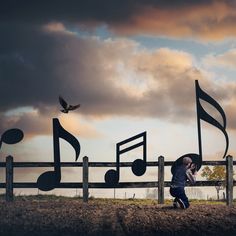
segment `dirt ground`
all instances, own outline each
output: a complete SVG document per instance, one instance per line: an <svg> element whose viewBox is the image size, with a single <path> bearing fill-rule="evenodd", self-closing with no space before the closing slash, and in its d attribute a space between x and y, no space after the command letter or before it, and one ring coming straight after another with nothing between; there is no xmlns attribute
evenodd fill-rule
<svg viewBox="0 0 236 236"><path fill-rule="evenodd" d="M184 236L205 235L236 235L236 206L228 207L222 204L192 204L188 210L173 209L170 204L158 205L155 201L150 204L135 202L119 202L108 200L104 201L92 200L88 203L84 203L80 200L72 200L38 201L33 200L29 201L15 201L11 203L7 203L4 201L0 201L0 235L5 235L9 236L14 235L61 235L65 236L74 235L176 235L186 235Z"/></svg>

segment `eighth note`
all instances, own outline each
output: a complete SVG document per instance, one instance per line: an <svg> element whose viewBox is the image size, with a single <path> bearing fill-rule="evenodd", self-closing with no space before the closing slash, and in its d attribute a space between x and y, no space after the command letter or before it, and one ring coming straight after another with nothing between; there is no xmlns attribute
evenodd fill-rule
<svg viewBox="0 0 236 236"><path fill-rule="evenodd" d="M77 160L79 156L80 152L80 145L77 139L71 134L62 127L57 118L53 118L53 139L54 159L54 171L48 171L40 175L37 181L38 188L43 191L48 191L53 189L60 183L61 179L61 171L60 152L60 147L59 138L62 138L71 144L75 151L75 160Z"/></svg>
<svg viewBox="0 0 236 236"><path fill-rule="evenodd" d="M132 150L141 146L143 147L143 159L136 159L132 164L132 171L136 176L140 176L144 174L146 171L146 158L147 154L146 143L146 131L144 132L139 134L120 142L116 144L116 170L108 170L105 175L105 182L109 185L115 185L119 182L120 172L120 155L127 152ZM122 149L121 146L140 138L144 139L142 141L136 144L134 144L126 148Z"/></svg>

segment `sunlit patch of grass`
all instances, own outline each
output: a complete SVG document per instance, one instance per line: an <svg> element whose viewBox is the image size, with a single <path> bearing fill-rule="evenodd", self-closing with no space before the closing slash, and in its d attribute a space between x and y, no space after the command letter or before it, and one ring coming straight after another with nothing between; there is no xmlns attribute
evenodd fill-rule
<svg viewBox="0 0 236 236"><path fill-rule="evenodd" d="M92 202L97 203L105 204L110 203L115 204L136 205L154 205L158 204L158 202L157 200L149 199L118 199L99 198L95 198L91 200Z"/></svg>
<svg viewBox="0 0 236 236"><path fill-rule="evenodd" d="M120 199L102 198L98 198L90 197L89 199L89 203L96 204L112 204L131 205L147 205L151 206L159 204L157 199L135 199L131 198L127 199ZM74 200L83 202L83 197L79 196L70 197L66 196L59 196L51 194L52 195L41 194L37 194L39 195L15 195L14 197L14 201L69 201ZM190 204L193 205L207 204L208 205L225 205L226 203L225 201L209 200L190 199ZM172 205L173 201L172 199L165 199L164 204L167 205ZM0 200L4 201L5 199L5 194L0 194ZM234 199L234 203L236 203L236 199Z"/></svg>
<svg viewBox="0 0 236 236"><path fill-rule="evenodd" d="M44 201L67 200L76 199L80 199L82 198L78 196L76 197L60 196L59 196L51 194L40 194L36 195L13 195L14 201L33 201L37 200L40 201ZM0 194L0 200L5 200L5 194Z"/></svg>
<svg viewBox="0 0 236 236"><path fill-rule="evenodd" d="M190 200L191 204L197 204L195 205L202 204L217 205L225 205L226 203L225 201L221 200L220 201L214 200L205 200L194 199Z"/></svg>

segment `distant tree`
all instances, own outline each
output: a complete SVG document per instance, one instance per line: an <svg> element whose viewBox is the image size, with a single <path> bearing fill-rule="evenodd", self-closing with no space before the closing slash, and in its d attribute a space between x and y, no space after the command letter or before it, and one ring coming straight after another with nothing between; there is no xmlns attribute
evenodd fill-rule
<svg viewBox="0 0 236 236"><path fill-rule="evenodd" d="M202 171L201 176L206 178L209 181L219 181L219 183L215 185L215 186L217 193L217 198L219 201L219 196L220 190L226 189L225 188L225 182L226 174L226 170L225 166L214 166L213 169L210 169L209 166L207 166L202 169Z"/></svg>

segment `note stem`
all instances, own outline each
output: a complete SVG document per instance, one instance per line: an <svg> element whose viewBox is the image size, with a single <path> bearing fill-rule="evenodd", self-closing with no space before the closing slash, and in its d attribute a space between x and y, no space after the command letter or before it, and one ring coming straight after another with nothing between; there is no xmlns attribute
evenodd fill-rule
<svg viewBox="0 0 236 236"><path fill-rule="evenodd" d="M53 136L54 152L54 168L56 180L60 182L61 176L60 158L60 154L59 137L59 123L57 119L53 119Z"/></svg>
<svg viewBox="0 0 236 236"><path fill-rule="evenodd" d="M118 142L116 145L116 170L118 175L118 179L120 175L120 169L119 171L120 167L120 145Z"/></svg>
<svg viewBox="0 0 236 236"><path fill-rule="evenodd" d="M195 80L196 97L196 102L197 116L197 120L198 136L198 142L199 150L200 164L202 161L202 149L201 134L201 125L199 115L199 107L200 105L198 87L199 88L198 82L199 81Z"/></svg>

